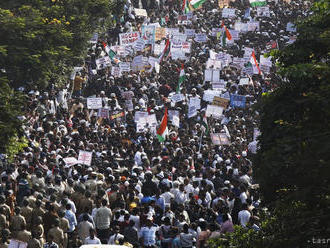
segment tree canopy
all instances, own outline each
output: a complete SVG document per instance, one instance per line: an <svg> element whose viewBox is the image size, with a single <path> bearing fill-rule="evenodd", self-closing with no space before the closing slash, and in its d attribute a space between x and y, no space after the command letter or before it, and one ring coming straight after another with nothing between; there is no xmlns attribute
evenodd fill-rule
<svg viewBox="0 0 330 248"><path fill-rule="evenodd" d="M87 42L91 37L92 33L102 24L104 19L111 16L111 10L115 7L116 3L108 0L51 0L47 1L41 0L31 0L27 1L19 0L5 0L0 2L0 68L5 70L8 79L11 86L16 87L27 85L29 84L35 87L43 88L51 83L59 84L66 80L70 70L78 62L80 57L86 52Z"/></svg>

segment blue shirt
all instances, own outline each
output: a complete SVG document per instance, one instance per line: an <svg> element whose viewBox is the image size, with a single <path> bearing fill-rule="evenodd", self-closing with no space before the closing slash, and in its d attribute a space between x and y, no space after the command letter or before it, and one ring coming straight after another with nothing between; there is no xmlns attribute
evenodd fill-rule
<svg viewBox="0 0 330 248"><path fill-rule="evenodd" d="M73 232L75 229L77 225L77 222L75 214L70 210L66 210L65 213L65 218L68 220L69 224L69 228L68 232Z"/></svg>
<svg viewBox="0 0 330 248"><path fill-rule="evenodd" d="M156 233L158 230L158 226L150 226L152 227L145 226L147 227L142 227L140 231L140 237L143 238L143 242L144 246L151 246L156 244Z"/></svg>

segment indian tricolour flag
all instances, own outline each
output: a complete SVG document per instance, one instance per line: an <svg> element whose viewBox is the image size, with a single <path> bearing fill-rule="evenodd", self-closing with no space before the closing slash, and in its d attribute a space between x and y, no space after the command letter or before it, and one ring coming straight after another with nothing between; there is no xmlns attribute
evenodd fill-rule
<svg viewBox="0 0 330 248"><path fill-rule="evenodd" d="M167 108L165 108L165 113L161 122L160 126L157 131L157 137L159 141L160 142L164 142L167 134L168 132L167 124L168 114Z"/></svg>
<svg viewBox="0 0 330 248"><path fill-rule="evenodd" d="M169 57L170 49L170 41L171 40L167 39L165 47L163 51L160 55L159 58L159 65L163 60L163 59L167 57L168 55Z"/></svg>
<svg viewBox="0 0 330 248"><path fill-rule="evenodd" d="M251 58L250 57L250 62L252 65L253 69L253 73L256 74L260 74L261 76L261 71L259 67L258 63L256 59L255 53L256 52L252 51Z"/></svg>
<svg viewBox="0 0 330 248"><path fill-rule="evenodd" d="M223 31L222 42L224 47L226 44L226 40L229 39L227 40L232 40L232 38L231 34L225 25L224 27L223 25Z"/></svg>
<svg viewBox="0 0 330 248"><path fill-rule="evenodd" d="M190 3L191 6L195 9L199 8L206 0L191 0Z"/></svg>
<svg viewBox="0 0 330 248"><path fill-rule="evenodd" d="M251 7L263 6L267 5L267 4L266 0L249 0L250 2Z"/></svg>
<svg viewBox="0 0 330 248"><path fill-rule="evenodd" d="M185 74L184 68L184 64L183 63L181 67L180 74L178 84L176 89L176 93L179 93L180 91L180 87L181 85L184 81L186 77Z"/></svg>
<svg viewBox="0 0 330 248"><path fill-rule="evenodd" d="M117 64L121 63L120 62L120 60L116 58L116 54L117 56L116 52L111 49L107 44L103 42L103 44L105 51L108 55L112 61L113 61Z"/></svg>
<svg viewBox="0 0 330 248"><path fill-rule="evenodd" d="M190 12L189 4L189 0L183 0L183 4L182 9L183 13L186 14Z"/></svg>
<svg viewBox="0 0 330 248"><path fill-rule="evenodd" d="M204 115L202 121L203 128L205 129L204 132L206 135L209 133L209 128L206 115Z"/></svg>

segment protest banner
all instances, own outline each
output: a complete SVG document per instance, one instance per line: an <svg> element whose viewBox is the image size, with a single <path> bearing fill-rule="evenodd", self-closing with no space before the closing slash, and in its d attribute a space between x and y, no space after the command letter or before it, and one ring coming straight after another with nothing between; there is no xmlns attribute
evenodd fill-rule
<svg viewBox="0 0 330 248"><path fill-rule="evenodd" d="M110 116L109 118L110 120L114 120L118 118L124 117L125 116L125 112L123 111L118 113L117 113Z"/></svg>
<svg viewBox="0 0 330 248"><path fill-rule="evenodd" d="M176 34L172 35L171 40L171 42L185 42L187 40L187 36L186 34L178 33L180 34Z"/></svg>
<svg viewBox="0 0 330 248"><path fill-rule="evenodd" d="M122 62L119 64L120 72L129 72L130 70L130 62Z"/></svg>
<svg viewBox="0 0 330 248"><path fill-rule="evenodd" d="M289 22L288 24L287 22L286 31L291 32L296 32L297 30L296 29L296 25L293 23Z"/></svg>
<svg viewBox="0 0 330 248"><path fill-rule="evenodd" d="M63 158L63 160L67 166L71 166L70 167L76 164L78 164L78 160L74 157L66 157L68 158Z"/></svg>
<svg viewBox="0 0 330 248"><path fill-rule="evenodd" d="M168 110L168 117L170 121L171 121L174 126L179 127L180 120L179 115L179 111L177 110Z"/></svg>
<svg viewBox="0 0 330 248"><path fill-rule="evenodd" d="M224 109L228 109L227 108L229 104L229 100L221 97L215 96L214 96L213 100L212 105L215 105L223 107Z"/></svg>
<svg viewBox="0 0 330 248"><path fill-rule="evenodd" d="M121 72L119 67L114 67L114 65L111 69L111 75L115 78L120 77L121 76Z"/></svg>
<svg viewBox="0 0 330 248"><path fill-rule="evenodd" d="M270 17L270 13L269 8L268 6L263 6L265 7L257 7L257 16L260 17Z"/></svg>
<svg viewBox="0 0 330 248"><path fill-rule="evenodd" d="M155 44L154 47L154 54L155 56L159 56L163 51L165 47L165 44Z"/></svg>
<svg viewBox="0 0 330 248"><path fill-rule="evenodd" d="M94 98L91 97L87 98L87 108L90 109L98 109L102 108L102 98Z"/></svg>
<svg viewBox="0 0 330 248"><path fill-rule="evenodd" d="M205 112L206 117L211 117L211 116L216 119L221 119L221 118L223 114L223 107L215 105L207 105L206 114Z"/></svg>
<svg viewBox="0 0 330 248"><path fill-rule="evenodd" d="M249 81L250 81L249 78L241 78L239 82L239 85L243 85L241 86L245 85L249 85L250 84Z"/></svg>
<svg viewBox="0 0 330 248"><path fill-rule="evenodd" d="M187 36L188 37L194 37L195 35L195 30L193 29L185 29L185 33Z"/></svg>
<svg viewBox="0 0 330 248"><path fill-rule="evenodd" d="M135 15L137 16L148 17L147 11L144 9L134 8Z"/></svg>
<svg viewBox="0 0 330 248"><path fill-rule="evenodd" d="M200 109L201 107L201 99L198 97L190 97L189 102L189 106L194 106L197 108L195 109Z"/></svg>
<svg viewBox="0 0 330 248"><path fill-rule="evenodd" d="M221 78L219 82L211 82L212 84L212 89L215 90L224 90L226 87L226 82L222 79Z"/></svg>
<svg viewBox="0 0 330 248"><path fill-rule="evenodd" d="M171 98L172 102L176 103L184 100L184 95L182 94L173 94Z"/></svg>
<svg viewBox="0 0 330 248"><path fill-rule="evenodd" d="M91 165L92 159L92 152L85 151L81 150L79 150L78 161L79 164L83 164L89 166Z"/></svg>
<svg viewBox="0 0 330 248"><path fill-rule="evenodd" d="M148 117L148 112L142 111L136 111L135 113L134 120L135 122L139 122L140 119L145 120L146 118L147 115Z"/></svg>
<svg viewBox="0 0 330 248"><path fill-rule="evenodd" d="M164 39L162 38L166 38L166 32L165 28L160 27L156 27L155 32L155 41L158 41Z"/></svg>
<svg viewBox="0 0 330 248"><path fill-rule="evenodd" d="M191 117L197 116L197 110L195 106L193 106L189 105L188 112L188 118L193 118Z"/></svg>
<svg viewBox="0 0 330 248"><path fill-rule="evenodd" d="M96 66L97 66L97 70L100 70L111 66L111 61L109 57L110 56L106 56L95 60Z"/></svg>
<svg viewBox="0 0 330 248"><path fill-rule="evenodd" d="M105 118L109 118L109 109L107 108L101 108L99 109L98 110L98 117Z"/></svg>
<svg viewBox="0 0 330 248"><path fill-rule="evenodd" d="M140 36L139 32L133 32L129 33L123 33L119 34L120 45L133 45L140 37Z"/></svg>
<svg viewBox="0 0 330 248"><path fill-rule="evenodd" d="M145 47L145 40L143 38L139 38L135 43L133 47L135 51L143 51L143 50Z"/></svg>
<svg viewBox="0 0 330 248"><path fill-rule="evenodd" d="M203 43L207 41L207 37L205 33L198 33L200 34L195 34L195 38L194 40L199 43Z"/></svg>
<svg viewBox="0 0 330 248"><path fill-rule="evenodd" d="M215 145L230 145L231 143L228 137L225 133L212 133L210 134L212 142Z"/></svg>
<svg viewBox="0 0 330 248"><path fill-rule="evenodd" d="M220 91L212 90L206 90L204 91L203 100L209 102L213 102L214 95L215 96L220 96L221 92Z"/></svg>
<svg viewBox="0 0 330 248"><path fill-rule="evenodd" d="M231 94L230 99L230 106L240 108L245 108L246 102L246 96L243 95Z"/></svg>
<svg viewBox="0 0 330 248"><path fill-rule="evenodd" d="M237 9L229 8L223 8L222 11L222 18L235 18L236 16L235 12L236 10Z"/></svg>
<svg viewBox="0 0 330 248"><path fill-rule="evenodd" d="M144 40L146 45L147 44L154 44L155 42L155 33L156 27L154 26L146 25L142 25L142 37Z"/></svg>

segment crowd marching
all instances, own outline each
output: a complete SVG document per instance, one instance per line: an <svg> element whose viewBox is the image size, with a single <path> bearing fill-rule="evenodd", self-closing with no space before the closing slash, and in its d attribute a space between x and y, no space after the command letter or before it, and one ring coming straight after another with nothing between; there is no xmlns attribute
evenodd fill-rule
<svg viewBox="0 0 330 248"><path fill-rule="evenodd" d="M28 97L23 127L28 146L10 162L3 153L0 168L0 247L57 248L72 248L87 244L118 244L133 247L199 248L208 246L208 240L234 231L234 225L260 232L259 216L262 210L257 184L252 177L254 155L257 151L259 114L253 106L263 94L276 88L277 77L272 59L265 54L274 49L280 49L294 42L297 34L293 22L310 14L309 3L301 0L275 1L237 0L233 2L208 0L174 1L127 0L124 4L123 17L114 19L116 23L107 33L95 34L91 40L85 61L75 67L66 87L49 86L47 90L20 88Z"/></svg>

